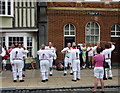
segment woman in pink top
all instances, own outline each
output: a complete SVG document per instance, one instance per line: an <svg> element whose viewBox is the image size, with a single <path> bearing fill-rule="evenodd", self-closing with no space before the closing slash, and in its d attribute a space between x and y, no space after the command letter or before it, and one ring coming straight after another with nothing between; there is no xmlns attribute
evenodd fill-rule
<svg viewBox="0 0 120 93"><path fill-rule="evenodd" d="M102 49L98 47L96 50L97 52L97 56L96 54L93 58L93 61L92 61L95 67L94 70L94 75L95 79L94 82L94 86L93 93L96 93L96 89L98 85L98 80L100 80L102 91L102 93L104 93L104 80L103 82L104 70L103 65L104 59L104 57L101 53L100 55L101 50Z"/></svg>

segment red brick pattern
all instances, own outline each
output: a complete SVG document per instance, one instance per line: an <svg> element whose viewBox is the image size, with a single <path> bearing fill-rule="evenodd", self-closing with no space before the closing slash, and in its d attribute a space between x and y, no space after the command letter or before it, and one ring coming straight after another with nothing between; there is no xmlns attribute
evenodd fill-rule
<svg viewBox="0 0 120 93"><path fill-rule="evenodd" d="M111 27L114 24L119 24L120 22L118 22L118 12L112 11L91 11L83 10L85 11L79 10L52 10L48 9L47 11L48 17L48 41L52 41L56 47L57 49L58 57L58 61L59 61L63 60L63 56L60 51L63 49L64 45L64 26L69 23L71 23L75 25L76 29L76 41L77 45L79 43L84 43L85 41L85 27L88 22L92 21L96 21L100 26L100 40L105 41L110 41L111 39L110 35ZM48 6L66 6L68 5L72 7L76 7L75 4L76 3L56 3L53 5L50 4L52 3L48 3ZM87 15L89 14L86 14L90 12L96 12L101 14L99 15ZM90 5L88 5L92 7L97 5L94 4ZM85 6L87 7L88 4L86 5L83 4L83 8ZM101 7L103 6L101 3Z"/></svg>

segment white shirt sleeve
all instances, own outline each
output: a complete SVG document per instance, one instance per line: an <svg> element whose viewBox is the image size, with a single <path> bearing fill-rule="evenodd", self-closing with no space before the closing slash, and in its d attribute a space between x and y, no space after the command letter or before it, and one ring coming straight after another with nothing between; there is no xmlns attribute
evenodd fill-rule
<svg viewBox="0 0 120 93"><path fill-rule="evenodd" d="M49 51L50 56L51 56L55 57L55 53L51 51Z"/></svg>
<svg viewBox="0 0 120 93"><path fill-rule="evenodd" d="M40 53L40 51L37 51L38 56Z"/></svg>
<svg viewBox="0 0 120 93"><path fill-rule="evenodd" d="M115 49L115 45L112 45L110 49L111 51L111 52Z"/></svg>
<svg viewBox="0 0 120 93"><path fill-rule="evenodd" d="M98 46L94 46L92 50L95 51L96 51L97 47Z"/></svg>
<svg viewBox="0 0 120 93"><path fill-rule="evenodd" d="M67 52L67 48L65 48L60 52L65 53L66 50Z"/></svg>
<svg viewBox="0 0 120 93"><path fill-rule="evenodd" d="M0 54L3 58L6 54L6 52L4 48L2 48L2 53Z"/></svg>
<svg viewBox="0 0 120 93"><path fill-rule="evenodd" d="M10 53L10 62L12 65L13 61L13 49Z"/></svg>

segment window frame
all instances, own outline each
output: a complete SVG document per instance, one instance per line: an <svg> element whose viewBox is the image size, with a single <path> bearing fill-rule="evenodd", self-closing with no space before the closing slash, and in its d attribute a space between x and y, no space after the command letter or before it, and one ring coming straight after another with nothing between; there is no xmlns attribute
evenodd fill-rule
<svg viewBox="0 0 120 93"><path fill-rule="evenodd" d="M27 37L32 37L32 54L31 55L33 56L29 57L29 56L26 58L35 58L36 57L34 49L35 48L34 43L35 43L34 39L34 35L26 33L6 33L1 36L1 37L5 37L5 44L7 47L8 50L10 45L9 44L9 37L23 37L23 43L25 48L27 49L27 42L26 44L27 40Z"/></svg>
<svg viewBox="0 0 120 93"><path fill-rule="evenodd" d="M94 44L99 41L100 41L100 26L98 22L94 21L90 21L86 24L85 29L85 43L88 43ZM96 27L92 28L91 26L91 22L94 22L94 27L96 22L96 25L97 23L98 28L94 28ZM87 30L88 29L89 30L93 29L94 30L94 34L91 33L91 30L88 35ZM90 37L90 41L89 42L87 41L87 37ZM98 30L99 32L97 35L95 32L95 30ZM94 41L92 43L91 37L94 37ZM95 41L95 37L98 37L98 41ZM90 27L86 27L88 26L89 23L90 25Z"/></svg>
<svg viewBox="0 0 120 93"><path fill-rule="evenodd" d="M76 29L75 25L74 25L70 23L66 24L65 23L64 28L64 37L75 37L76 35ZM67 30L65 28L68 24L69 25L69 29L68 30L69 34L67 35L65 35L65 33ZM74 28L74 30L72 30L71 31L70 26L71 24ZM74 32L74 35L70 35L71 32Z"/></svg>
<svg viewBox="0 0 120 93"><path fill-rule="evenodd" d="M111 37L120 37L120 35L116 35L117 31L118 32L120 32L120 31L115 30L117 29L117 25L119 25L120 27L120 24L113 24L111 27L111 32L112 32L116 33L115 34L115 35L111 35ZM115 26L114 32L112 29L113 26Z"/></svg>
<svg viewBox="0 0 120 93"><path fill-rule="evenodd" d="M5 2L5 14L2 14L1 12L0 16L5 17L13 17L14 16L13 13L13 9L14 11L13 6L13 2L14 4L13 0L8 0L4 0ZM11 7L10 12L12 14L8 14L8 2L10 1L11 3L10 2ZM2 10L2 9L1 8L1 10Z"/></svg>

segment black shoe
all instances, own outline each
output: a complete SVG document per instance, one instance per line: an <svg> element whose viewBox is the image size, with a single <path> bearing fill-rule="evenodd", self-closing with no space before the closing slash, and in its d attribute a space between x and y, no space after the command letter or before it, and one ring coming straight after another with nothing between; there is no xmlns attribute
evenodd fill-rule
<svg viewBox="0 0 120 93"><path fill-rule="evenodd" d="M101 93L104 93L104 91L101 91Z"/></svg>
<svg viewBox="0 0 120 93"><path fill-rule="evenodd" d="M66 76L66 73L64 73L64 76Z"/></svg>
<svg viewBox="0 0 120 93"><path fill-rule="evenodd" d="M107 78L103 78L103 80L107 80Z"/></svg>
<svg viewBox="0 0 120 93"><path fill-rule="evenodd" d="M45 80L48 81L48 79Z"/></svg>
<svg viewBox="0 0 120 93"><path fill-rule="evenodd" d="M72 79L72 81L76 82L77 80Z"/></svg>
<svg viewBox="0 0 120 93"><path fill-rule="evenodd" d="M49 76L52 76L52 74L49 74Z"/></svg>
<svg viewBox="0 0 120 93"><path fill-rule="evenodd" d="M24 80L20 80L20 82L24 82Z"/></svg>
<svg viewBox="0 0 120 93"><path fill-rule="evenodd" d="M77 80L80 80L78 77Z"/></svg>
<svg viewBox="0 0 120 93"><path fill-rule="evenodd" d="M43 80L40 82L45 82L47 80Z"/></svg>
<svg viewBox="0 0 120 93"><path fill-rule="evenodd" d="M17 80L13 80L13 82L17 82Z"/></svg>
<svg viewBox="0 0 120 93"><path fill-rule="evenodd" d="M70 73L70 75L73 75L73 73Z"/></svg>
<svg viewBox="0 0 120 93"><path fill-rule="evenodd" d="M112 77L107 78L111 80L112 80Z"/></svg>

